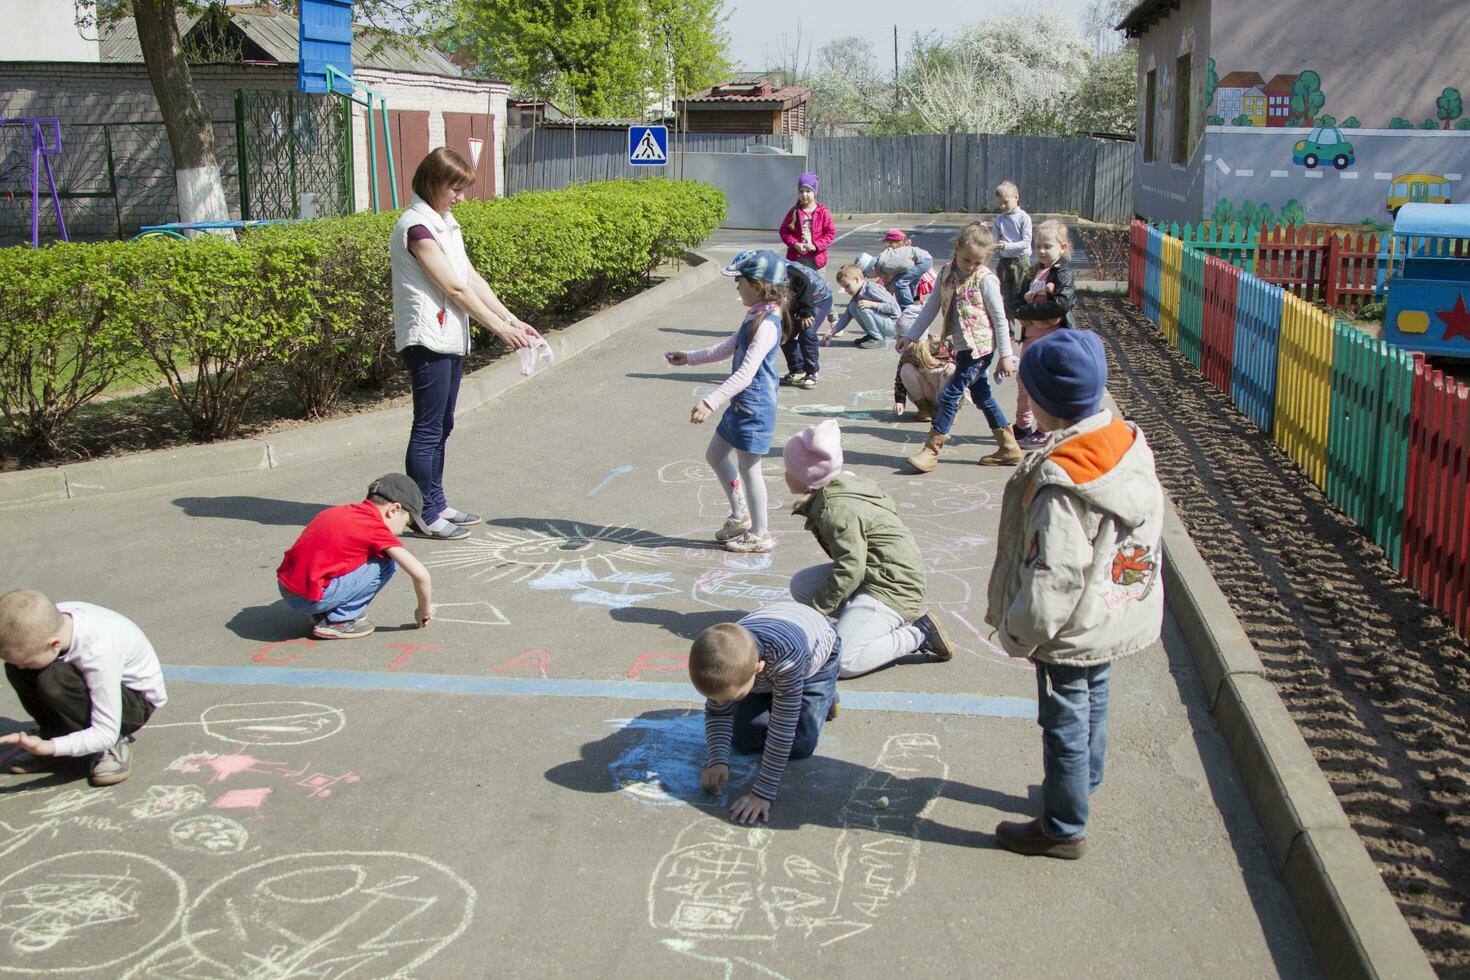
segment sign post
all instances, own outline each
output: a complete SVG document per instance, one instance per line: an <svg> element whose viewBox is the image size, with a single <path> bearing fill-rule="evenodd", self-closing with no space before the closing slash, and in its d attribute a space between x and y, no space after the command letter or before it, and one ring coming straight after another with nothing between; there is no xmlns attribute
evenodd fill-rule
<svg viewBox="0 0 1470 980"><path fill-rule="evenodd" d="M663 125L636 125L628 127L628 164L635 166L665 166L668 161L668 128Z"/></svg>

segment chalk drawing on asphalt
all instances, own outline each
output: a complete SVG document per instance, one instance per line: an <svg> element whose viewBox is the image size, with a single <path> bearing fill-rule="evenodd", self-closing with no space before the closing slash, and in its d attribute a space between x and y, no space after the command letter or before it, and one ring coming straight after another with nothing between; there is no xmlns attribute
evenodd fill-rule
<svg viewBox="0 0 1470 980"><path fill-rule="evenodd" d="M246 828L237 821L216 813L183 818L170 826L167 836L170 842L177 850L215 855L237 854L243 852L249 838Z"/></svg>
<svg viewBox="0 0 1470 980"><path fill-rule="evenodd" d="M696 602L721 609L746 610L790 599L788 576L768 572L720 569L704 572L695 579L690 595Z"/></svg>
<svg viewBox="0 0 1470 980"><path fill-rule="evenodd" d="M662 806L681 804L713 808L726 804L725 793L718 798L702 792L700 782L706 750L703 712L692 712L669 717L610 719L608 723L624 731L635 733L638 737L609 764L609 773L614 789L644 804ZM743 785L754 775L758 759L753 756L733 756L729 785Z"/></svg>
<svg viewBox="0 0 1470 980"><path fill-rule="evenodd" d="M780 961L783 944L826 947L866 933L913 887L918 878L919 827L943 789L949 773L934 734L916 733L890 736L872 768L853 789L838 813L838 831L827 852L783 856L774 853L775 834L703 816L683 830L655 869L647 893L649 921L669 950L727 965L727 976L741 966L769 974L761 959ZM809 827L800 837L801 843L823 839ZM782 835L781 843L795 843L796 835Z"/></svg>
<svg viewBox="0 0 1470 980"><path fill-rule="evenodd" d="M150 820L176 817L203 806L207 801L206 795L196 787L184 785L150 785L142 797L119 806L128 810L132 818L140 820Z"/></svg>
<svg viewBox="0 0 1470 980"><path fill-rule="evenodd" d="M567 569L586 568L601 576L637 568L655 568L668 560L658 549L669 546L668 539L654 532L625 526L604 526L565 521L548 521L535 531L491 526L480 536L467 539L454 548L426 560L429 567L468 571L472 579L494 581L507 578L519 582L552 574Z"/></svg>
<svg viewBox="0 0 1470 980"><path fill-rule="evenodd" d="M201 727L206 734L218 740L235 744L277 746L306 744L335 735L345 727L345 716L341 709L317 703L293 701L272 701L217 705L206 708L197 722L172 722L150 725L150 729L177 727Z"/></svg>
<svg viewBox="0 0 1470 980"><path fill-rule="evenodd" d="M613 608L629 608L642 602L683 591L672 584L673 574L666 572L616 572L602 577L589 567L560 569L528 581L528 586L534 591L566 591L571 602L597 605Z"/></svg>
<svg viewBox="0 0 1470 980"><path fill-rule="evenodd" d="M53 817L73 814L83 809L101 804L111 798L110 792L99 792L95 789L70 789L61 792L39 807L31 811L35 815L46 817Z"/></svg>
<svg viewBox="0 0 1470 980"><path fill-rule="evenodd" d="M497 607L483 599L469 602L433 603L433 616L436 621L489 626L500 626L509 625L510 621Z"/></svg>
<svg viewBox="0 0 1470 980"><path fill-rule="evenodd" d="M181 936L127 974L128 980L265 980L346 980L354 977L408 977L467 931L477 898L474 888L450 868L428 858L408 853L335 851L284 855L251 865L216 881L198 896L183 917Z"/></svg>
<svg viewBox="0 0 1470 980"><path fill-rule="evenodd" d="M186 891L182 878L158 860L137 853L109 850L88 850L46 858L11 873L0 882L0 972L34 976L53 974L99 975L147 952L177 926L184 914Z"/></svg>

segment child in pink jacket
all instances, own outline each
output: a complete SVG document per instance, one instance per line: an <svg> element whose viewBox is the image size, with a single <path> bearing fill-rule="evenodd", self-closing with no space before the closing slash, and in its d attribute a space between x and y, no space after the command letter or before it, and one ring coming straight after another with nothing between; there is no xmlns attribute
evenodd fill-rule
<svg viewBox="0 0 1470 980"><path fill-rule="evenodd" d="M835 237L835 225L828 209L817 201L819 178L814 172L806 172L799 177L796 204L787 214L780 228L781 239L787 246L786 260L800 263L814 269L823 269L827 262L827 251Z"/></svg>

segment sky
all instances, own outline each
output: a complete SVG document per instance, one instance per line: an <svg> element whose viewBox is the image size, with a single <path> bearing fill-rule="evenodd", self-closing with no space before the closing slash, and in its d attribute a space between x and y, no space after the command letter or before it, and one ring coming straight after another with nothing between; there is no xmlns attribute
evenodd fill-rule
<svg viewBox="0 0 1470 980"><path fill-rule="evenodd" d="M891 70L895 15L906 14L905 19L898 21L900 58L905 54L912 33L948 32L968 22L979 21L995 14L1028 9L1014 0L971 0L961 5L964 13L956 19L946 3L924 3L915 8L887 0L764 0L727 0L731 59L744 70L758 71L779 63L781 51L795 46L799 22L802 49L813 53L827 43L840 37L859 35L870 41L883 64ZM1048 5L1058 14L1080 20L1089 0L1054 0Z"/></svg>

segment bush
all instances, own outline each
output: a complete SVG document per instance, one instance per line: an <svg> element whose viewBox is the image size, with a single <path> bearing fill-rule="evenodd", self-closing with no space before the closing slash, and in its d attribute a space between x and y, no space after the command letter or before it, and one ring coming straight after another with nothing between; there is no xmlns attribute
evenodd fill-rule
<svg viewBox="0 0 1470 980"><path fill-rule="evenodd" d="M207 440L235 435L267 365L277 365L308 418L328 414L347 385L381 380L395 368L389 240L398 213L360 215L273 226L248 232L238 242L207 235L188 242L156 238L139 242L0 249L0 409L27 456L54 457L64 450L64 427L73 410L112 384L129 365L146 359L156 366L196 437ZM726 214L725 199L718 189L690 182L648 179L609 182L484 202L466 202L456 208L471 262L509 308L523 318L584 308L636 283L657 265L702 242Z"/></svg>

